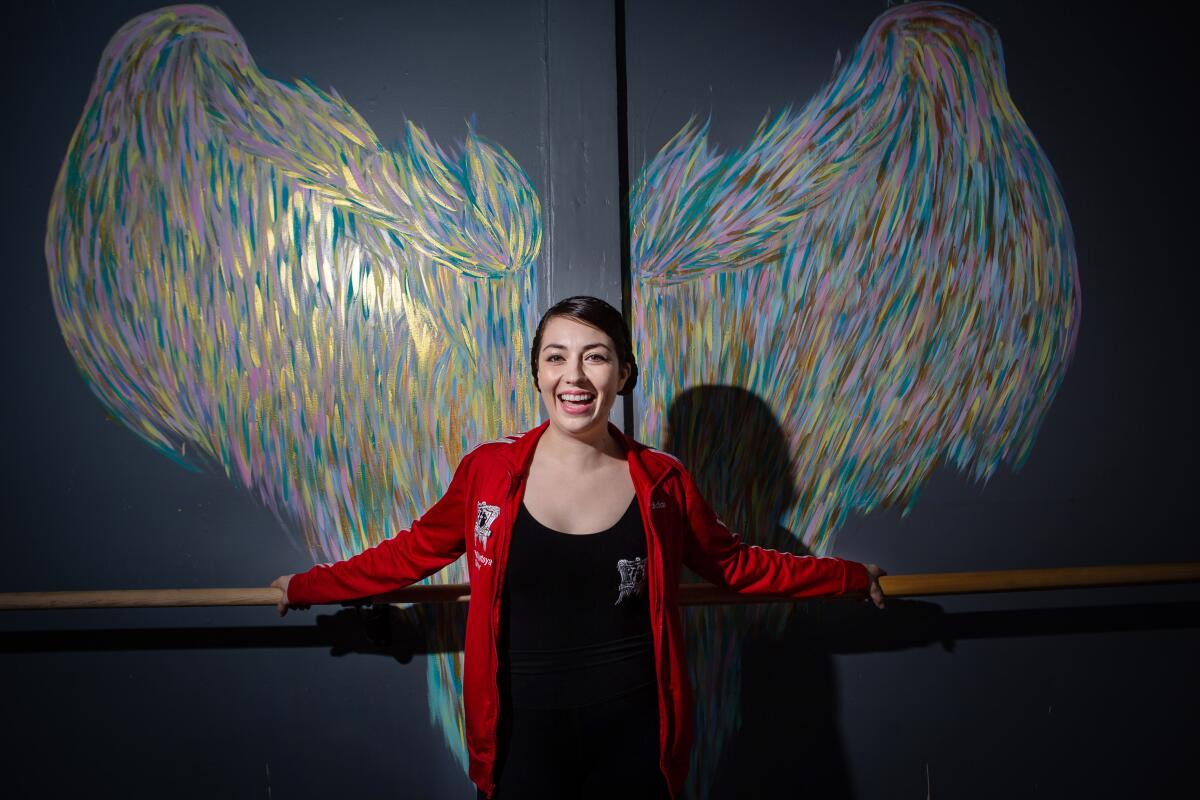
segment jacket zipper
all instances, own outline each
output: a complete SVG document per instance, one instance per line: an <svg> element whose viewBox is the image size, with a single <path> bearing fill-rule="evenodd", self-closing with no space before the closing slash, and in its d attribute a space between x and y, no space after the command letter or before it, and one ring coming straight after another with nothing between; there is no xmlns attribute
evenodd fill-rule
<svg viewBox="0 0 1200 800"><path fill-rule="evenodd" d="M494 703L490 725L493 732L492 738L493 746L497 744L500 704L499 671L500 667L499 650L499 638L501 619L501 602L507 562L507 551L515 521L518 479L510 469L507 473L507 481L501 522L493 554L494 562L490 612L491 648L493 672L490 678L492 682ZM493 751L492 773L488 793L489 797L495 786L495 751Z"/></svg>
<svg viewBox="0 0 1200 800"><path fill-rule="evenodd" d="M506 571L508 545L511 538L515 514L516 478L510 470L507 474L507 482L503 509L504 519L501 525L493 555L495 560L493 572L494 579L492 588L491 609L492 649L494 662L499 668L499 636L502 593Z"/></svg>
<svg viewBox="0 0 1200 800"><path fill-rule="evenodd" d="M663 621L666 586L663 575L662 558L662 538L655 529L652 519L652 498L655 490L662 479L661 475L643 494L637 492L636 481L635 490L642 516L649 563L648 583L651 587L651 597L653 605L654 657L655 661L659 719L659 770L670 785L670 779L663 767L666 752L664 734L667 721L666 692L663 682Z"/></svg>

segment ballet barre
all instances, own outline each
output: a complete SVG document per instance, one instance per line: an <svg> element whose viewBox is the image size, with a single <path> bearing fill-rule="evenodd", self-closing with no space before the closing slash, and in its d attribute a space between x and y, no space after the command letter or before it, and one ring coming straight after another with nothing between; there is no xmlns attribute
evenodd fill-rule
<svg viewBox="0 0 1200 800"><path fill-rule="evenodd" d="M903 598L985 593L1054 590L1200 582L1200 561L1162 564L1146 564L891 575L880 578L881 589L888 598ZM142 589L0 593L0 610L248 606L277 606L281 592L274 587L254 588ZM467 603L470 598L470 584L420 584L376 597L364 598L357 602L422 604L431 603ZM679 586L679 605L713 605L795 601L791 598L741 595L707 583L686 583Z"/></svg>

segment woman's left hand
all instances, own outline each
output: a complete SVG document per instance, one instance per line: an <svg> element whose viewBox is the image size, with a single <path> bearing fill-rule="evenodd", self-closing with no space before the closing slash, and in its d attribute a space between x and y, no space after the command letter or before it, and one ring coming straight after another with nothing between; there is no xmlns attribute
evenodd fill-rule
<svg viewBox="0 0 1200 800"><path fill-rule="evenodd" d="M864 565L870 576L871 580L868 592L869 599L879 608L884 608L884 594L879 582L879 577L887 575L886 571L874 564L866 564Z"/></svg>
<svg viewBox="0 0 1200 800"><path fill-rule="evenodd" d="M278 588L281 592L281 597L277 604L277 609L280 616L285 616L289 609L307 610L310 606L290 603L288 597L288 587L293 574L281 576L271 583L271 587Z"/></svg>

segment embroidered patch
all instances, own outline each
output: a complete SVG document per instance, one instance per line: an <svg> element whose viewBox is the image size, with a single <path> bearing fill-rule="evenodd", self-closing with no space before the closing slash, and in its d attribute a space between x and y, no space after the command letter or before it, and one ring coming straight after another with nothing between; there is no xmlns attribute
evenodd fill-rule
<svg viewBox="0 0 1200 800"><path fill-rule="evenodd" d="M617 567L620 578L619 593L615 606L627 598L635 595L640 597L646 589L646 560L640 556L632 560L622 559L618 560Z"/></svg>
<svg viewBox="0 0 1200 800"><path fill-rule="evenodd" d="M492 531L489 529L501 512L499 507L480 501L477 505L477 513L474 531L476 543L485 553Z"/></svg>

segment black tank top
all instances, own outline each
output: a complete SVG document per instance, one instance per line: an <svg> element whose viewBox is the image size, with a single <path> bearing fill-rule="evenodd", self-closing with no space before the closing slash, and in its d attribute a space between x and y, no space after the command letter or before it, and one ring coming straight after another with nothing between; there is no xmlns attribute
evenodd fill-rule
<svg viewBox="0 0 1200 800"><path fill-rule="evenodd" d="M510 684L512 705L527 708L568 708L604 701L651 685L656 681L648 602L645 533L635 498L621 519L610 530L588 535L565 534L543 526L521 505L513 528L503 588L501 642L506 663L502 668L502 679Z"/></svg>

